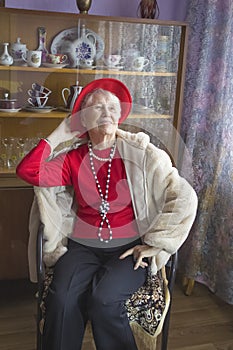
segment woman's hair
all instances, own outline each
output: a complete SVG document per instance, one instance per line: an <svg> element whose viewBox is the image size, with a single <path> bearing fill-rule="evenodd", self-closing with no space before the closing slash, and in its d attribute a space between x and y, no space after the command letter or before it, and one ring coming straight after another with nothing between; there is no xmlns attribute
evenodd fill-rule
<svg viewBox="0 0 233 350"><path fill-rule="evenodd" d="M92 91L85 96L81 104L80 108L81 110L89 106L89 104L92 104L93 100L96 95L101 94L112 100L115 103L119 105L120 110L121 110L121 106L119 98L114 94L107 90L106 90L99 88Z"/></svg>

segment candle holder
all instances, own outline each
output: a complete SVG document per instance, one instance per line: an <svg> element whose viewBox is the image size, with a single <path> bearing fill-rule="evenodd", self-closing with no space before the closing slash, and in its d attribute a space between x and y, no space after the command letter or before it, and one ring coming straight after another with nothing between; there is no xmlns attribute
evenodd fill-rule
<svg viewBox="0 0 233 350"><path fill-rule="evenodd" d="M92 0L76 0L76 3L78 8L80 12L80 13L84 13L87 14L91 6L92 2Z"/></svg>

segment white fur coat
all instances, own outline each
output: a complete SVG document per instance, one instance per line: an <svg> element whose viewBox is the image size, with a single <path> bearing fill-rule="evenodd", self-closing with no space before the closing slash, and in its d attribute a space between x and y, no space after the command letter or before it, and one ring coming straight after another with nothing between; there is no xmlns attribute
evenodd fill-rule
<svg viewBox="0 0 233 350"><path fill-rule="evenodd" d="M135 134L118 129L117 134L117 147L125 165L126 172L133 205L134 212L139 231L144 243L157 248L157 252L151 260L151 269L154 274L165 265L171 254L178 250L187 237L196 215L197 205L197 197L195 192L186 180L179 175L177 169L173 167L169 155L151 144L148 136L142 132ZM44 223L44 260L47 265L54 265L57 259L66 252L66 239L72 232L75 213L73 209L73 190L62 186L48 188L34 187L35 199L31 211L29 229L30 233L29 244L29 259L30 277L32 281L36 281L35 255L37 230L40 222ZM83 140L72 145L69 149L76 148L85 141ZM56 151L50 158L57 156ZM67 147L58 152L67 151Z"/></svg>

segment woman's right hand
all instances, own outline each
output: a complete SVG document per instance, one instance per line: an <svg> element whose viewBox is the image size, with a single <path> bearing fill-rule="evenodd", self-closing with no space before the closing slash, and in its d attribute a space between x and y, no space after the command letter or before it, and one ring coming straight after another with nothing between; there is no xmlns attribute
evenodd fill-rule
<svg viewBox="0 0 233 350"><path fill-rule="evenodd" d="M71 131L70 126L71 119L71 115L69 115L69 116L65 118L51 134L46 138L53 149L60 143L68 141L72 139L76 136L78 136L78 135L77 131Z"/></svg>

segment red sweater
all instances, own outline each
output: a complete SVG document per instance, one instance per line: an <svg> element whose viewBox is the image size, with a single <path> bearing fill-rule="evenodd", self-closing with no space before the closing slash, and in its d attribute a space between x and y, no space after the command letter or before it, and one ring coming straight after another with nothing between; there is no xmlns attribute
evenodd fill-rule
<svg viewBox="0 0 233 350"><path fill-rule="evenodd" d="M87 144L81 146L77 149L61 155L49 161L46 160L50 154L51 149L47 141L41 140L39 144L21 161L16 170L18 176L27 182L35 186L47 187L60 186L73 186L77 203L77 217L73 234L74 237L89 239L96 239L101 220L99 212L99 208L101 201L97 187L91 169ZM122 238L129 238L138 236L137 226L136 226L130 193L127 180L124 164L117 150L112 162L108 199L110 206L110 210L107 215L113 234L113 239ZM103 162L93 159L95 170L104 196L105 190L108 166L108 162ZM105 223L102 233L102 237L106 240L109 236L109 232ZM96 152L100 157L108 157L110 149Z"/></svg>

